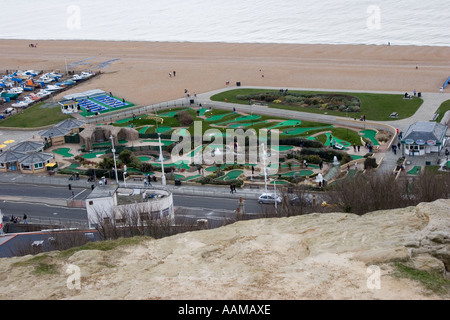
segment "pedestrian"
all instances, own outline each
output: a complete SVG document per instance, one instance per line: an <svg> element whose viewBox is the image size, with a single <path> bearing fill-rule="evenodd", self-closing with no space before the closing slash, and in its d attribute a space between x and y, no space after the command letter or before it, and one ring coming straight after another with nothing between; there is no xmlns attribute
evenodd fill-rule
<svg viewBox="0 0 450 320"><path fill-rule="evenodd" d="M233 193L233 186L234 185L230 184L230 193Z"/></svg>
<svg viewBox="0 0 450 320"><path fill-rule="evenodd" d="M353 145L354 152L356 152L356 145Z"/></svg>
<svg viewBox="0 0 450 320"><path fill-rule="evenodd" d="M233 192L236 193L236 187L237 186L233 185Z"/></svg>
<svg viewBox="0 0 450 320"><path fill-rule="evenodd" d="M173 71L173 75L175 78L176 75L176 71Z"/></svg>
<svg viewBox="0 0 450 320"><path fill-rule="evenodd" d="M397 147L400 151L401 144L402 143L398 142Z"/></svg>
<svg viewBox="0 0 450 320"><path fill-rule="evenodd" d="M360 149L360 145L357 146L357 150L359 153Z"/></svg>
<svg viewBox="0 0 450 320"><path fill-rule="evenodd" d="M27 216L25 213L23 217L24 224L27 224Z"/></svg>
<svg viewBox="0 0 450 320"><path fill-rule="evenodd" d="M355 171L359 170L358 169L358 165L356 161L354 167L355 165Z"/></svg>
<svg viewBox="0 0 450 320"><path fill-rule="evenodd" d="M252 176L254 173L254 166L252 166Z"/></svg>
<svg viewBox="0 0 450 320"><path fill-rule="evenodd" d="M169 76L171 79L172 76L172 72L169 72Z"/></svg>
<svg viewBox="0 0 450 320"><path fill-rule="evenodd" d="M323 167L323 160L321 160L319 164L319 167L321 171Z"/></svg>

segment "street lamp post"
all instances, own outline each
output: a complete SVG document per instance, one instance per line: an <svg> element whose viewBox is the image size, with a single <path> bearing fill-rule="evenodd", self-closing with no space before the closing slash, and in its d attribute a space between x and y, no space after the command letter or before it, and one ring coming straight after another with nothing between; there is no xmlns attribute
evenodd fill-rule
<svg viewBox="0 0 450 320"><path fill-rule="evenodd" d="M123 180L124 178L124 185L126 188L126 177L127 171L126 173L127 167L128 166L124 165Z"/></svg>
<svg viewBox="0 0 450 320"><path fill-rule="evenodd" d="M115 152L113 137L112 134L110 137L112 145L112 149L111 150L113 154L114 165L115 171L115 179L118 186L119 184L117 170L117 168Z"/></svg>
<svg viewBox="0 0 450 320"><path fill-rule="evenodd" d="M274 204L276 211L277 209L277 200L276 185L276 178L273 179L274 187L274 194L275 200Z"/></svg>
<svg viewBox="0 0 450 320"><path fill-rule="evenodd" d="M159 160L161 161L162 177L161 176L162 184L162 185L166 186L166 179L164 169L164 165L163 163L164 161L162 153L161 140L161 135L162 134L158 133L159 146L160 152Z"/></svg>
<svg viewBox="0 0 450 320"><path fill-rule="evenodd" d="M264 174L265 188L265 192L266 194L268 190L267 189L267 176L266 159L266 153L264 145L264 143L260 144L262 145L263 151L263 164Z"/></svg>

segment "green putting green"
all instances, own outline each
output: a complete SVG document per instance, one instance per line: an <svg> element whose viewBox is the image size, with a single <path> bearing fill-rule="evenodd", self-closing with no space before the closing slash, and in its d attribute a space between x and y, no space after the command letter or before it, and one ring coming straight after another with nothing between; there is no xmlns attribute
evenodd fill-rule
<svg viewBox="0 0 450 320"><path fill-rule="evenodd" d="M314 174L315 173L311 170L302 170L298 171L293 171L282 174L282 176L289 177L293 177L294 175L299 176L310 176Z"/></svg>
<svg viewBox="0 0 450 320"><path fill-rule="evenodd" d="M243 170L232 170L225 175L217 179L226 181L230 180L234 180L238 178L243 172Z"/></svg>
<svg viewBox="0 0 450 320"><path fill-rule="evenodd" d="M198 109L197 112L199 116L204 116L207 112L211 112L212 111L207 108L201 108L203 109Z"/></svg>
<svg viewBox="0 0 450 320"><path fill-rule="evenodd" d="M277 185L284 185L290 183L284 180L274 180L276 181L272 181L268 184L272 185L276 184Z"/></svg>
<svg viewBox="0 0 450 320"><path fill-rule="evenodd" d="M333 126L324 126L322 127L310 127L308 128L300 127L289 129L286 130L282 132L282 134L287 135L299 135L309 131L316 130L324 130L333 128Z"/></svg>
<svg viewBox="0 0 450 320"><path fill-rule="evenodd" d="M152 158L150 157L144 156L140 156L138 157L142 162L143 160L143 162L152 160Z"/></svg>
<svg viewBox="0 0 450 320"><path fill-rule="evenodd" d="M233 113L226 113L224 114L214 115L208 118L206 118L206 121L211 122L220 120L225 117L229 115L235 114Z"/></svg>
<svg viewBox="0 0 450 320"><path fill-rule="evenodd" d="M163 127L159 127L156 129L156 133L165 133L172 130L172 128L171 127L161 126Z"/></svg>
<svg viewBox="0 0 450 320"><path fill-rule="evenodd" d="M199 178L203 176L200 175L193 175L195 176L186 177L185 180L186 181L194 180Z"/></svg>
<svg viewBox="0 0 450 320"><path fill-rule="evenodd" d="M70 153L69 154L70 148L58 148L60 149L56 149L51 152L53 152L57 154L62 155L64 157L73 157L74 155Z"/></svg>
<svg viewBox="0 0 450 320"><path fill-rule="evenodd" d="M286 120L281 122L274 126L268 128L266 129L271 129L279 127L290 126L298 126L302 123L301 122L300 120L290 119L291 120Z"/></svg>
<svg viewBox="0 0 450 320"><path fill-rule="evenodd" d="M148 129L149 128L153 126L149 125L146 125L148 126L145 126L141 128L140 128L138 132L141 133L145 133Z"/></svg>
<svg viewBox="0 0 450 320"><path fill-rule="evenodd" d="M190 165L189 167L190 162L187 160L180 160L173 162L173 165L177 167L178 168L186 169L186 170L190 169Z"/></svg>
<svg viewBox="0 0 450 320"><path fill-rule="evenodd" d="M327 132L324 134L327 136L327 140L325 144L325 146L329 146L332 140L337 143L345 147L350 147L351 145L350 143L344 140L339 139L331 135L331 133Z"/></svg>
<svg viewBox="0 0 450 320"><path fill-rule="evenodd" d="M95 158L99 155L105 154L106 152L104 151L102 152L97 152L87 153L82 156L86 159L91 159Z"/></svg>
<svg viewBox="0 0 450 320"><path fill-rule="evenodd" d="M186 136L190 135L189 131L185 128L178 128L173 131L173 133L177 134L181 136Z"/></svg>
<svg viewBox="0 0 450 320"><path fill-rule="evenodd" d="M351 155L351 157L353 160L362 159L363 157L364 156L355 155Z"/></svg>
<svg viewBox="0 0 450 320"><path fill-rule="evenodd" d="M411 170L407 172L407 174L412 175L419 175L421 172L421 168L423 167L419 166L414 166Z"/></svg>
<svg viewBox="0 0 450 320"><path fill-rule="evenodd" d="M267 123L269 121L265 120L263 121L262 121L251 123L234 124L227 126L234 129L239 128L244 128L250 126L252 126L263 123Z"/></svg>
<svg viewBox="0 0 450 320"><path fill-rule="evenodd" d="M377 141L375 137L376 136L376 132L377 131L368 129L369 130L364 130L359 132L364 136L362 137L364 137L372 141L373 145L377 146L380 145L378 141Z"/></svg>

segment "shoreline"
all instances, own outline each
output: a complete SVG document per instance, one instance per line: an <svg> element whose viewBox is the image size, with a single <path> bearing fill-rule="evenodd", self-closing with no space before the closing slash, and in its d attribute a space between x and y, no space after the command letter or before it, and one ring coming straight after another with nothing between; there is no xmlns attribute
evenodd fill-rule
<svg viewBox="0 0 450 320"><path fill-rule="evenodd" d="M334 90L411 92L415 89L421 92L439 92L440 87L450 74L450 47L430 46L364 45L314 44L288 44L201 42L170 42L83 40L39 40L37 48L29 48L29 44L37 40L2 40L0 42L0 72L7 70L59 70L65 73L65 63L75 72L87 70L102 70L102 75L65 92L69 94L94 89L101 89L133 102L138 105L146 105L168 101L185 97L185 88L193 95L225 88L228 80L232 85L240 81L243 86L288 87ZM176 76L170 77L168 72L177 71Z"/></svg>
<svg viewBox="0 0 450 320"><path fill-rule="evenodd" d="M35 41L50 42L52 41L57 42L109 42L114 43L118 42L129 43L152 43L167 44L171 43L176 44L221 44L254 45L252 44L261 45L282 45L305 46L320 46L324 45L329 46L370 46L381 47L385 46L400 47L435 48L450 48L450 45L425 45L403 44L389 44L385 43L381 44L363 43L299 43L277 42L239 42L217 41L187 41L183 40L175 41L165 41L143 40L113 40L91 39L44 39L10 38L6 39L0 38L0 41Z"/></svg>

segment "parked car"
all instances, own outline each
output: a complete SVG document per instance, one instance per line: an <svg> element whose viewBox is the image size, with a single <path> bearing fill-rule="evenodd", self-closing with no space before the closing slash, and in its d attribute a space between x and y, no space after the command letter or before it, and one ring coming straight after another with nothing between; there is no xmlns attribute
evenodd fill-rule
<svg viewBox="0 0 450 320"><path fill-rule="evenodd" d="M279 196L272 193L263 193L263 194L259 196L258 201L261 205L262 203L267 204L274 204L275 202L280 203L282 202L282 198Z"/></svg>

